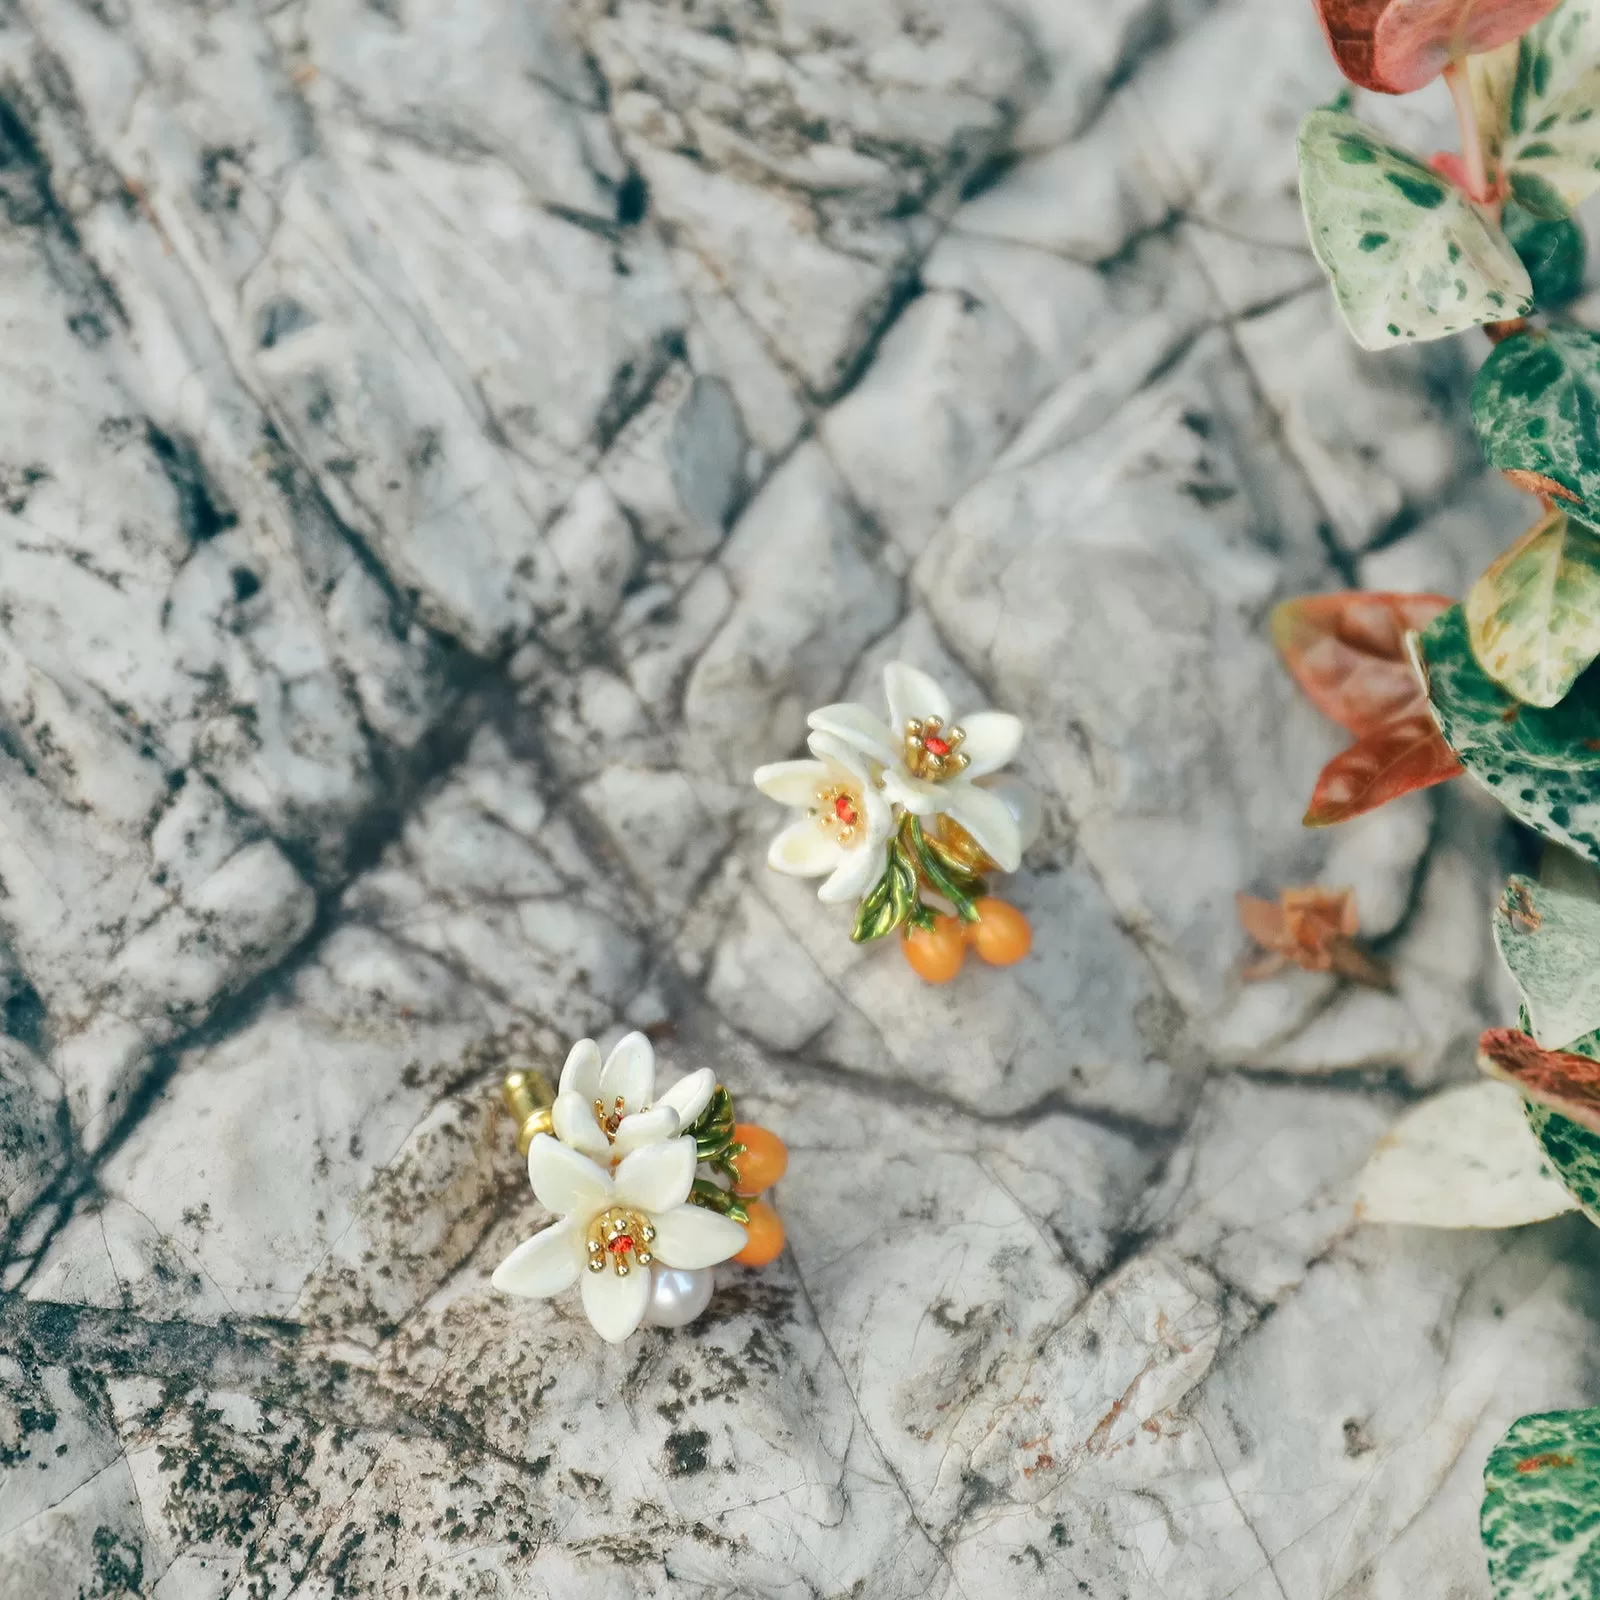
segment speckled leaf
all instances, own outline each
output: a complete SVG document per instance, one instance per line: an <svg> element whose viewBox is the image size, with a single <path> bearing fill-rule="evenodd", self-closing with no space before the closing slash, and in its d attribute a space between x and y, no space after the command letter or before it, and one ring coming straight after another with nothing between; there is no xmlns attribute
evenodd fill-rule
<svg viewBox="0 0 1600 1600"><path fill-rule="evenodd" d="M1484 1470L1485 1495L1481 1510L1480 1531L1495 1600L1600 1600L1600 1408L1524 1416L1514 1423L1490 1455Z"/></svg>
<svg viewBox="0 0 1600 1600"><path fill-rule="evenodd" d="M1516 1087L1526 1100L1553 1110L1593 1133L1600 1133L1600 1062L1575 1051L1542 1050L1529 1034L1519 1029L1487 1029L1479 1036L1478 1063L1484 1072Z"/></svg>
<svg viewBox="0 0 1600 1600"><path fill-rule="evenodd" d="M1600 1226L1600 1138L1576 1122L1542 1105L1525 1101L1527 1119L1553 1170L1590 1219Z"/></svg>
<svg viewBox="0 0 1600 1600"><path fill-rule="evenodd" d="M1512 876L1498 902L1492 922L1496 945L1523 997L1533 1038L1545 1049L1561 1049L1600 1026L1600 894L1588 876L1574 885L1539 884L1525 877Z"/></svg>
<svg viewBox="0 0 1600 1600"><path fill-rule="evenodd" d="M1582 228L1570 218L1555 221L1538 218L1511 200L1506 203L1502 216L1502 227L1529 274L1537 307L1546 311L1564 306L1582 291L1586 262L1586 246Z"/></svg>
<svg viewBox="0 0 1600 1600"><path fill-rule="evenodd" d="M1499 157L1516 199L1541 215L1560 215L1576 206L1600 185L1600 33L1600 0L1569 0L1516 41L1470 63L1474 104L1490 155Z"/></svg>
<svg viewBox="0 0 1600 1600"><path fill-rule="evenodd" d="M1559 510L1552 510L1488 568L1471 590L1465 606L1473 652L1486 672L1521 701L1544 708L1559 704L1579 676L1600 653L1600 532Z"/></svg>
<svg viewBox="0 0 1600 1600"><path fill-rule="evenodd" d="M1439 75L1453 55L1496 50L1550 11L1558 0L1317 0L1318 12L1335 59L1346 76L1363 87L1386 93L1405 93L1420 88Z"/></svg>
<svg viewBox="0 0 1600 1600"><path fill-rule="evenodd" d="M1313 251L1333 282L1336 299L1356 341L1367 349L1379 349L1412 340L1437 338L1469 326L1521 316L1532 308L1532 281L1503 233L1489 226L1462 191L1433 172L1420 160L1344 113L1319 109L1302 123L1299 140L1301 194Z"/></svg>
<svg viewBox="0 0 1600 1600"><path fill-rule="evenodd" d="M1577 513L1600 521L1600 335L1573 328L1529 329L1498 344L1480 370L1472 391L1472 417L1489 462L1498 469L1534 473L1552 482Z"/></svg>
<svg viewBox="0 0 1600 1600"><path fill-rule="evenodd" d="M1405 634L1424 627L1454 602L1443 594L1342 591L1294 598L1280 603L1271 614L1272 637L1290 673L1320 712L1360 738L1421 704L1421 687L1404 651Z"/></svg>
<svg viewBox="0 0 1600 1600"><path fill-rule="evenodd" d="M1445 739L1466 767L1517 818L1543 836L1566 845L1589 860L1600 862L1600 684L1586 676L1558 706L1549 709L1529 708L1509 695L1484 672L1471 651L1463 610L1453 606L1409 642L1427 690L1431 707Z"/></svg>
<svg viewBox="0 0 1600 1600"><path fill-rule="evenodd" d="M1445 1228L1493 1228L1519 1226L1573 1210L1577 1204L1549 1169L1524 1115L1522 1099L1513 1088L1497 1082L1481 1081L1449 1087L1407 1112L1380 1142L1361 1175L1356 1204L1357 1219L1370 1222Z"/></svg>

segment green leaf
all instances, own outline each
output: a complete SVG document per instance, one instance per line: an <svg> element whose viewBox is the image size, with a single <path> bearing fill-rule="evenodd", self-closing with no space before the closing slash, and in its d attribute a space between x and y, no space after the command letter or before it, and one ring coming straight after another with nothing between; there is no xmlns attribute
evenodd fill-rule
<svg viewBox="0 0 1600 1600"><path fill-rule="evenodd" d="M944 857L925 834L916 815L906 817L905 832L909 849L914 855L917 867L934 891L949 901L963 920L973 922L979 920L973 899L974 889L981 893L982 880Z"/></svg>
<svg viewBox="0 0 1600 1600"><path fill-rule="evenodd" d="M1513 168L1508 175L1511 197L1521 208L1536 218L1545 221L1570 220L1571 210L1559 189L1539 174Z"/></svg>
<svg viewBox="0 0 1600 1600"><path fill-rule="evenodd" d="M1474 654L1486 672L1521 701L1539 707L1553 707L1564 698L1577 678L1600 654L1600 532L1554 509L1493 563L1475 584L1464 605Z"/></svg>
<svg viewBox="0 0 1600 1600"><path fill-rule="evenodd" d="M1600 0L1568 0L1516 41L1491 54L1475 57L1469 65L1475 106L1490 154L1506 169L1514 198L1539 215L1567 215L1600 184Z"/></svg>
<svg viewBox="0 0 1600 1600"><path fill-rule="evenodd" d="M1431 708L1446 741L1475 779L1486 786L1511 814L1542 835L1600 863L1600 682L1586 676L1558 706L1547 710L1526 706L1506 693L1483 670L1473 655L1461 606L1443 612L1423 633L1410 637L1413 659L1425 685Z"/></svg>
<svg viewBox="0 0 1600 1600"><path fill-rule="evenodd" d="M1527 1119L1551 1166L1592 1222L1600 1226L1600 1137L1573 1120L1537 1103L1527 1101L1524 1106Z"/></svg>
<svg viewBox="0 0 1600 1600"><path fill-rule="evenodd" d="M1323 110L1306 117L1299 135L1300 189L1313 251L1332 280L1337 301L1358 344L1372 350L1416 339L1432 339L1474 325L1520 317L1532 308L1532 282L1504 235L1487 224L1462 191L1430 170L1423 162L1346 114Z"/></svg>
<svg viewBox="0 0 1600 1600"><path fill-rule="evenodd" d="M864 943L883 936L915 917L920 907L916 871L898 834L888 843L886 871L862 900L851 936L855 942Z"/></svg>
<svg viewBox="0 0 1600 1600"><path fill-rule="evenodd" d="M1547 492L1568 503L1574 513L1600 522L1600 335L1576 328L1529 329L1503 341L1492 351L1475 380L1471 400L1473 419L1488 461L1500 471L1532 474L1545 481Z"/></svg>
<svg viewBox="0 0 1600 1600"><path fill-rule="evenodd" d="M1553 1170L1593 1223L1600 1225L1600 1136L1576 1121L1543 1104L1525 1098L1524 1113ZM1600 1061L1600 1030L1573 1041L1566 1047L1571 1053ZM1527 1031L1531 1020L1524 1005L1519 1012L1519 1025Z"/></svg>
<svg viewBox="0 0 1600 1600"><path fill-rule="evenodd" d="M1520 992L1529 1016L1529 1031L1543 1049L1567 1049L1573 1041L1600 1028L1600 887L1589 870L1565 884L1541 884L1523 876L1511 876L1496 908L1492 924L1496 945Z"/></svg>
<svg viewBox="0 0 1600 1600"><path fill-rule="evenodd" d="M1481 1507L1480 1532L1495 1600L1591 1600L1600 1595L1600 1408L1527 1415L1515 1422L1489 1456L1484 1472L1485 1496Z"/></svg>
<svg viewBox="0 0 1600 1600"><path fill-rule="evenodd" d="M1572 220L1544 221L1512 202L1505 204L1501 225L1529 274L1537 307L1546 311L1565 305L1582 291L1586 260L1586 245L1582 228Z"/></svg>

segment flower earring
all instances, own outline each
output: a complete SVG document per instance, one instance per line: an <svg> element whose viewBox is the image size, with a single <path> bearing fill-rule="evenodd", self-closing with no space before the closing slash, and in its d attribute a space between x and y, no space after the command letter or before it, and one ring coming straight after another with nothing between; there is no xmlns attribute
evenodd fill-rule
<svg viewBox="0 0 1600 1600"><path fill-rule="evenodd" d="M756 1198L780 1178L787 1166L786 1146L766 1128L735 1122L732 1098L708 1067L689 1074L657 1097L653 1046L642 1033L627 1034L604 1061L594 1040L581 1040L570 1050L555 1095L541 1073L520 1070L505 1077L501 1094L515 1121L535 1195L557 1220L514 1249L493 1273L493 1287L510 1295L543 1299L580 1284L583 1310L602 1339L620 1344L642 1324L673 1327L689 1324L705 1310L713 1291L713 1266L725 1261L760 1267L774 1260L785 1243L783 1225L772 1206Z"/></svg>
<svg viewBox="0 0 1600 1600"><path fill-rule="evenodd" d="M803 813L774 838L767 857L771 868L793 876L825 878L817 894L825 902L858 903L851 938L864 943L901 928L904 954L919 976L936 984L956 977L969 945L990 964L1007 965L1028 954L1031 927L1022 912L987 893L987 876L1014 870L1040 830L1040 805L1031 787L1018 778L997 776L1022 743L1023 723L1008 713L984 710L953 720L950 702L936 682L914 667L896 661L883 670L890 724L859 703L836 703L810 713L809 757L759 767L753 781L766 796Z"/></svg>

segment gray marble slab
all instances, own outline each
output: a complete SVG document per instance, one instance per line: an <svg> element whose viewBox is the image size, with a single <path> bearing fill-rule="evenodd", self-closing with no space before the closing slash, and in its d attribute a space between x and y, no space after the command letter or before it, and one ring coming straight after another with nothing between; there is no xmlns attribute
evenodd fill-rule
<svg viewBox="0 0 1600 1600"><path fill-rule="evenodd" d="M1458 589L1517 531L1518 501L1484 476L1464 416L1473 342L1371 357L1347 341L1303 239L1294 186L1293 128L1336 84L1308 4L1279 0L9 0L0 30L0 1590L43 1600L655 1596L1485 1600L1475 1512L1487 1448L1518 1413L1597 1399L1595 1234L1578 1218L1485 1235L1358 1226L1353 1179L1404 1106L1472 1068L1471 1039L1512 1014L1487 920L1514 843L1495 808L1458 784L1322 836L1298 826L1314 772L1338 744L1277 665L1264 618L1284 595L1347 584ZM790 1249L763 1273L729 1266L699 1323L603 1346L572 1303L503 1300L488 1273L541 1219L494 1094L508 1063L650 1026L667 1067L709 1063L793 1152L778 1194ZM892 949L851 946L844 913L762 865L777 816L748 773L799 750L811 706L874 689L897 657L1031 723L1019 767L1045 796L1046 827L1010 890L1037 931L1029 961L924 988ZM1246 987L1232 894L1314 879L1351 886L1398 979L1388 995L1297 972ZM1426 143L1445 112L1433 94L1361 110Z"/></svg>

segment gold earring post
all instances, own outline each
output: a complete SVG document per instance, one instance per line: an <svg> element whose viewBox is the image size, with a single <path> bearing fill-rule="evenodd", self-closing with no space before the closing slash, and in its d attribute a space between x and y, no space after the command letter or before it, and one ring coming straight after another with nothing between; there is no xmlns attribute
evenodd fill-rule
<svg viewBox="0 0 1600 1600"><path fill-rule="evenodd" d="M502 1100L517 1125L517 1147L520 1155L526 1156L535 1136L554 1131L551 1108L554 1094L546 1077L536 1069L520 1069L505 1075L502 1086Z"/></svg>

